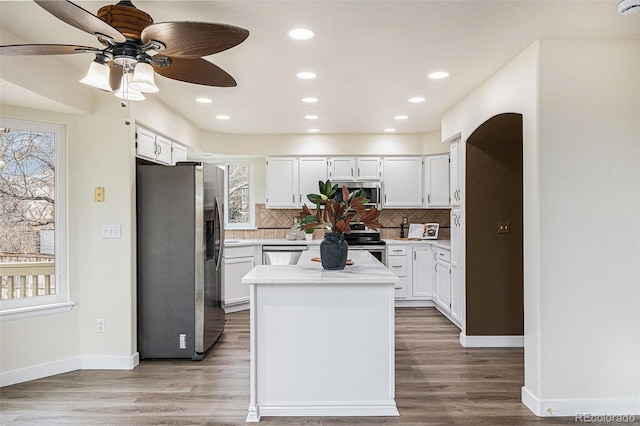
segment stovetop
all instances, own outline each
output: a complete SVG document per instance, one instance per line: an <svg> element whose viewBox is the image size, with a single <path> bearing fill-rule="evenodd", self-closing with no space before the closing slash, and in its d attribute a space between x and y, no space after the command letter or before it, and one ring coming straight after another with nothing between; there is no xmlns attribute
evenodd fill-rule
<svg viewBox="0 0 640 426"><path fill-rule="evenodd" d="M363 232L351 230L351 234L345 234L345 241L347 241L348 245L385 245L384 241L380 239L380 233L373 231L367 231Z"/></svg>

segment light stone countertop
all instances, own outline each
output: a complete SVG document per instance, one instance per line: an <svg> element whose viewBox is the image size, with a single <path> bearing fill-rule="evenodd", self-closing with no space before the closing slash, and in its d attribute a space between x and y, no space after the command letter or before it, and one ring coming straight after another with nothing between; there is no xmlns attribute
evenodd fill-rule
<svg viewBox="0 0 640 426"><path fill-rule="evenodd" d="M224 239L224 247L237 247L259 245L300 245L317 246L321 243L322 239L314 239L310 241L304 240L271 239L270 239ZM435 240L410 240L388 239L383 239L387 245L425 245L430 244L445 249L450 249L450 240L441 239Z"/></svg>
<svg viewBox="0 0 640 426"><path fill-rule="evenodd" d="M441 239L431 240L427 239L423 240L413 240L403 239L405 240L397 239L383 239L387 245L408 245L412 246L421 245L426 245L430 244L443 249L450 250L450 240L446 239Z"/></svg>
<svg viewBox="0 0 640 426"><path fill-rule="evenodd" d="M296 265L258 265L242 278L242 284L334 284L338 283L355 284L390 284L398 282L398 277L366 251L356 251L349 251L348 257L354 264L348 265L342 270L324 270L320 262L310 260L319 256L319 252L315 251L304 252Z"/></svg>

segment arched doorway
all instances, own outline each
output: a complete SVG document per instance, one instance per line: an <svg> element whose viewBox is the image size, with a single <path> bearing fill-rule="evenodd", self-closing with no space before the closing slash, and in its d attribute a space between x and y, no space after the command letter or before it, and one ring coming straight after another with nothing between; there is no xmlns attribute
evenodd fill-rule
<svg viewBox="0 0 640 426"><path fill-rule="evenodd" d="M466 306L465 319L467 336L522 336L524 332L523 273L523 139L522 114L506 113L494 116L478 127L466 141L466 186L465 197L466 235L465 292Z"/></svg>

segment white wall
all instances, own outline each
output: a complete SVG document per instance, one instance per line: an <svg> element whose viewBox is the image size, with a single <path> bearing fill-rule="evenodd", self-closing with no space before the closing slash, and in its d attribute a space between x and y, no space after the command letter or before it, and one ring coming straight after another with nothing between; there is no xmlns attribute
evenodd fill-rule
<svg viewBox="0 0 640 426"><path fill-rule="evenodd" d="M80 368L125 368L133 362L135 351L134 302L132 288L135 281L135 259L132 250L133 170L133 145L129 139L130 128L123 123L127 113L111 95L98 93L95 98L96 108L93 115L71 115L2 106L2 114L6 117L55 123L65 125L68 165L68 218L69 296L76 306L68 313L0 323L2 339L0 354L3 384L35 374L45 375ZM122 235L120 239L101 239L101 224L120 224ZM96 185L105 187L105 203L93 202L93 189ZM96 321L99 317L106 319L106 333L96 333Z"/></svg>
<svg viewBox="0 0 640 426"><path fill-rule="evenodd" d="M614 399L635 398L638 403L636 414L640 412L640 218L640 41L546 41L541 43L540 68L540 233L541 237L540 258L540 399Z"/></svg>
<svg viewBox="0 0 640 426"><path fill-rule="evenodd" d="M524 135L525 305L525 383L522 400L538 415L573 415L577 413L609 414L640 413L640 229L640 51L640 41L544 41L533 45L444 115L442 124L443 140L460 132L464 141L477 126L497 113L516 112L523 114Z"/></svg>
<svg viewBox="0 0 640 426"><path fill-rule="evenodd" d="M422 135L418 134L365 135L359 134L319 135L253 135L223 134L206 131L203 135L203 151L230 156L243 156L264 157L268 155L316 155L320 156L339 155L422 155L423 145Z"/></svg>

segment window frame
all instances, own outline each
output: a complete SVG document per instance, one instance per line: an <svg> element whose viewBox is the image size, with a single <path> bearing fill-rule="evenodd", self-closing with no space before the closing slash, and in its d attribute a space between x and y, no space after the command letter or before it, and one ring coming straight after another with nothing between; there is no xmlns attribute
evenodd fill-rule
<svg viewBox="0 0 640 426"><path fill-rule="evenodd" d="M66 130L64 125L0 117L0 127L18 129L39 131L55 134L55 213L54 224L55 258L54 262L56 286L56 294L22 298L0 301L0 321L6 321L69 312L76 303L70 301L68 274L68 219L67 206L68 200L67 151Z"/></svg>
<svg viewBox="0 0 640 426"><path fill-rule="evenodd" d="M252 161L248 160L245 161L241 160L229 161L224 163L224 195L225 199L224 220L224 224L225 230L256 230L255 222L254 181L254 166ZM230 165L244 165L248 166L248 171L249 189L248 193L249 201L248 199L249 211L249 222L240 224L238 223L229 223L229 190L228 169Z"/></svg>

